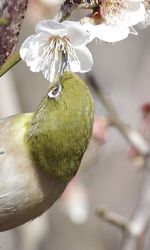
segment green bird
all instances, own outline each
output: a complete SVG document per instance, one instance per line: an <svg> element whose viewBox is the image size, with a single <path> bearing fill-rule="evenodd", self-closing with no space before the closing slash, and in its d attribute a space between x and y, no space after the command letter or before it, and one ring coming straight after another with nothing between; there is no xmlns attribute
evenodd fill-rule
<svg viewBox="0 0 150 250"><path fill-rule="evenodd" d="M31 113L26 113L17 115L0 120L0 231L9 230L25 223L35 218L40 215L52 206L55 201L59 198L67 185L77 172L84 153L88 145L92 132L93 122L94 106L92 98L86 85L78 76L70 72L65 72L63 76L49 88L48 92L35 111Z"/></svg>

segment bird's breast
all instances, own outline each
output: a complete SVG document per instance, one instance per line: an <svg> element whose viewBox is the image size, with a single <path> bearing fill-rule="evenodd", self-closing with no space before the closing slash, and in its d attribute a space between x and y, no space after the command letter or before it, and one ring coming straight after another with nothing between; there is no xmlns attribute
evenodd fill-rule
<svg viewBox="0 0 150 250"><path fill-rule="evenodd" d="M26 151L22 148L18 148L17 153L10 151L8 147L5 151L0 157L0 231L4 231L18 226L30 220L35 218L40 215L48 209L53 204L63 191L65 187L66 183L62 182L58 178L52 177L46 173L40 168L33 164L32 160L30 160Z"/></svg>

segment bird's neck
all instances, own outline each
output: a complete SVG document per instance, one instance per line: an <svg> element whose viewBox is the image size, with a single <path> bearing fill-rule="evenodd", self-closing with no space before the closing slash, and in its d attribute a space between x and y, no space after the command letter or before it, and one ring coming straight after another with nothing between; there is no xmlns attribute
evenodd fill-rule
<svg viewBox="0 0 150 250"><path fill-rule="evenodd" d="M55 102L50 104L49 99L45 98L40 105L33 115L33 116L27 136L27 137L32 158L35 161L36 165L41 167L47 171L50 174L65 180L65 181L69 181L75 175L77 171L84 152L88 144L88 141L91 135L91 126L88 127L88 132L86 129L87 125L86 120L78 116L76 110L72 113L70 111L70 107L65 107L65 114L61 106L59 108L59 103Z"/></svg>

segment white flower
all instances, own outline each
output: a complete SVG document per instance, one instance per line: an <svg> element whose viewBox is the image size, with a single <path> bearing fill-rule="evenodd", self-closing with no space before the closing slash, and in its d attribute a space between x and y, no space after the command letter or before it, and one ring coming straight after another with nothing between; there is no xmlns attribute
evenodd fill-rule
<svg viewBox="0 0 150 250"><path fill-rule="evenodd" d="M89 215L89 204L88 195L85 188L84 187L81 182L77 181L77 177L75 177L69 184L66 189L62 196L61 200L62 202L64 211L72 222L76 224L81 224L85 223L88 219Z"/></svg>
<svg viewBox="0 0 150 250"><path fill-rule="evenodd" d="M65 1L63 0L40 0L40 2L48 6L56 5L61 4Z"/></svg>
<svg viewBox="0 0 150 250"><path fill-rule="evenodd" d="M99 12L100 18L100 24L94 25L87 21L84 25L87 30L91 33L91 40L97 37L101 40L108 42L115 42L126 38L129 34L130 33L137 34L133 26L145 20L146 15L146 11L144 5L141 0L103 0L100 6Z"/></svg>
<svg viewBox="0 0 150 250"><path fill-rule="evenodd" d="M148 9L147 8L146 13L143 20L138 24L137 23L136 28L143 29L145 29L150 23L150 10Z"/></svg>
<svg viewBox="0 0 150 250"><path fill-rule="evenodd" d="M71 21L67 21L60 23L55 20L46 20L38 23L35 28L36 34L29 37L25 40L20 49L20 55L32 72L38 72L42 71L43 75L48 81L53 82L60 75L65 71L79 72L83 73L89 71L93 65L93 61L91 53L85 45L89 42L89 34L84 28L81 24Z"/></svg>

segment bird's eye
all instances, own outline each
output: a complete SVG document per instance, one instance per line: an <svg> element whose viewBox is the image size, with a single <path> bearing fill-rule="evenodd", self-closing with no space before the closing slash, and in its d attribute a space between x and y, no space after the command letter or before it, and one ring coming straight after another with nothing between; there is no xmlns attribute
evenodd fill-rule
<svg viewBox="0 0 150 250"><path fill-rule="evenodd" d="M49 97L53 99L57 99L60 95L62 90L62 86L63 85L59 84L58 85L52 88L48 94Z"/></svg>

